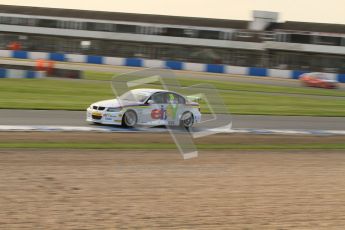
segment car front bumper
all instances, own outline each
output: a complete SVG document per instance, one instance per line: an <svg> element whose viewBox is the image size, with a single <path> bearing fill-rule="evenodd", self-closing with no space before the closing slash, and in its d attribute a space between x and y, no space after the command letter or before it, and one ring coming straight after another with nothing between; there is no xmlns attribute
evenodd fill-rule
<svg viewBox="0 0 345 230"><path fill-rule="evenodd" d="M123 112L115 112L99 111L88 108L86 112L86 121L96 123L102 124L121 125L122 123Z"/></svg>

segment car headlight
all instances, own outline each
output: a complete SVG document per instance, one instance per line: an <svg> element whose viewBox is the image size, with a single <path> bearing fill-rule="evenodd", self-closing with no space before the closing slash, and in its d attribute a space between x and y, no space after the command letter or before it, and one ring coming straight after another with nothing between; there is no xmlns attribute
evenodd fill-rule
<svg viewBox="0 0 345 230"><path fill-rule="evenodd" d="M107 111L110 112L119 112L123 109L121 108L108 108Z"/></svg>

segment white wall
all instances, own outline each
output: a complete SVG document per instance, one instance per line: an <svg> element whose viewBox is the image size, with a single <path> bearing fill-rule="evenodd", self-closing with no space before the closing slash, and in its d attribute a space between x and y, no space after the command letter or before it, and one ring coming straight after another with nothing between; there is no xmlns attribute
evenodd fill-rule
<svg viewBox="0 0 345 230"><path fill-rule="evenodd" d="M165 62L160 60L155 60L143 59L143 66L149 68L165 68Z"/></svg>
<svg viewBox="0 0 345 230"><path fill-rule="evenodd" d="M8 50L0 50L0 56L3 57L12 57L12 51Z"/></svg>
<svg viewBox="0 0 345 230"><path fill-rule="evenodd" d="M26 71L24 70L8 69L7 70L7 78L22 78L26 76Z"/></svg>
<svg viewBox="0 0 345 230"><path fill-rule="evenodd" d="M104 61L103 59L104 64L109 65L121 66L125 65L125 58L109 57L104 57Z"/></svg>
<svg viewBox="0 0 345 230"><path fill-rule="evenodd" d="M273 77L286 78L288 78L286 79L291 78L291 70L287 70L273 69L268 69L268 76Z"/></svg>
<svg viewBox="0 0 345 230"><path fill-rule="evenodd" d="M193 63L185 62L184 65L184 70L192 71L201 72L205 71L205 66L207 65L198 63Z"/></svg>
<svg viewBox="0 0 345 230"><path fill-rule="evenodd" d="M38 59L49 59L49 54L44 52L29 52L28 55L30 56L27 56L31 59L37 60Z"/></svg>
<svg viewBox="0 0 345 230"><path fill-rule="evenodd" d="M229 74L240 75L248 75L248 67L231 66L230 66L225 66L225 73Z"/></svg>
<svg viewBox="0 0 345 230"><path fill-rule="evenodd" d="M307 52L325 53L330 54L339 54L344 55L345 53L345 47L337 46L317 45L311 44L307 44L291 43L279 42L267 41L266 43L265 41L263 48L266 49L271 49L286 50L290 51Z"/></svg>
<svg viewBox="0 0 345 230"><path fill-rule="evenodd" d="M66 54L66 57L67 61L72 62L77 62L81 63L86 62L86 55L72 54Z"/></svg>

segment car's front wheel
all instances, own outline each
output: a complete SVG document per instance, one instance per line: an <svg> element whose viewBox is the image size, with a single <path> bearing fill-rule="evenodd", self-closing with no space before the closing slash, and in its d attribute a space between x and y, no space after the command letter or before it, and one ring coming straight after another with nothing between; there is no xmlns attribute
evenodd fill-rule
<svg viewBox="0 0 345 230"><path fill-rule="evenodd" d="M137 117L136 113L132 110L128 110L130 111L127 111L124 115L122 119L122 126L125 127L134 127L137 123Z"/></svg>

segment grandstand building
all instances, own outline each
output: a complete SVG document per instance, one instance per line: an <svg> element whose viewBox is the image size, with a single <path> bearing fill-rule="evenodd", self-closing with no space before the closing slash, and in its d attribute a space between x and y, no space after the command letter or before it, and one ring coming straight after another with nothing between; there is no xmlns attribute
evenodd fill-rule
<svg viewBox="0 0 345 230"><path fill-rule="evenodd" d="M278 22L278 13L273 12L253 11L253 21L213 19L139 14L46 8L0 5L0 49L9 49L12 43L20 44L20 49L32 51L74 53L115 57L137 57L150 59L171 60L198 63L220 64L281 69L297 69L301 70L345 73L345 25L286 21L287 22Z"/></svg>

